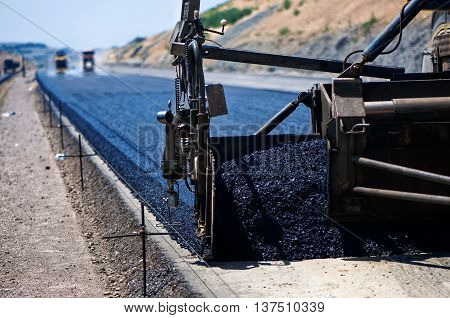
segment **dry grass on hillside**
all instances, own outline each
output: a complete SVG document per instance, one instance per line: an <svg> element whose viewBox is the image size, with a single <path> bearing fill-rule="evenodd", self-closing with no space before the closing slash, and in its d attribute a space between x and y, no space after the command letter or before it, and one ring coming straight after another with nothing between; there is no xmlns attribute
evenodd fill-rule
<svg viewBox="0 0 450 318"><path fill-rule="evenodd" d="M252 8L252 13L239 20L236 24L228 27L228 37L214 37L215 40L222 41L225 47L229 47L285 54L296 54L301 47L327 34L339 36L340 33L350 30L355 33L355 37L366 37L378 30L398 14L405 2L401 0L230 0L216 8L219 12L232 8ZM114 50L108 59L110 63L123 63L139 65L168 66L171 59L167 51L171 30L160 34L152 36L143 41L129 44L125 47Z"/></svg>
<svg viewBox="0 0 450 318"><path fill-rule="evenodd" d="M244 45L250 42L273 42L279 39L299 42L305 42L317 36L320 36L328 32L339 32L352 26L369 27L374 27L386 23L399 12L404 1L380 0L290 0L290 5L288 9L284 6L285 0L258 0L254 1L244 0L231 0L229 6L244 7L252 4L262 10L270 6L277 4L279 9L261 22L245 32L237 41L236 46Z"/></svg>

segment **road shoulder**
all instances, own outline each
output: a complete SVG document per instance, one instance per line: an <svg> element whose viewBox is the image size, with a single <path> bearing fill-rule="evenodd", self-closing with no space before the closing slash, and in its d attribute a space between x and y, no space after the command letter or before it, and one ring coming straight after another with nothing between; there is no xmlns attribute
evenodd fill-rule
<svg viewBox="0 0 450 318"><path fill-rule="evenodd" d="M77 217L66 195L66 189L38 118L33 108L34 96L29 90L31 83L20 77L15 77L2 105L1 112L15 112L14 116L1 118L0 133L1 139L0 158L1 228L1 243L0 256L2 260L0 290L0 297L102 297L104 285L98 278L90 259L90 255L77 221Z"/></svg>

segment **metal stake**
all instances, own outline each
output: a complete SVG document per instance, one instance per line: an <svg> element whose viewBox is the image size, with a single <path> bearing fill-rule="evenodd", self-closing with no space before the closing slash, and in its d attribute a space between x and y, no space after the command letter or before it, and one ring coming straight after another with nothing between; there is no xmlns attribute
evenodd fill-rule
<svg viewBox="0 0 450 318"><path fill-rule="evenodd" d="M26 76L26 67L25 62L26 64L25 59L25 57L22 56L22 75L24 79Z"/></svg>
<svg viewBox="0 0 450 318"><path fill-rule="evenodd" d="M79 152L80 170L81 186L81 190L84 191L84 184L83 167L83 157L82 148L81 139L81 135L79 134L78 140L79 148Z"/></svg>
<svg viewBox="0 0 450 318"><path fill-rule="evenodd" d="M81 136L79 133L78 140L78 145L79 149L77 154L69 154L67 155L63 153L60 153L56 155L56 159L59 160L64 160L67 158L78 158L80 163L80 174L81 186L81 190L84 191L84 178L83 163L83 159L84 157L88 157L97 156L97 154L96 153L90 154L84 154L82 148L81 140Z"/></svg>
<svg viewBox="0 0 450 318"><path fill-rule="evenodd" d="M141 237L142 245L142 253L143 275L143 298L147 297L147 274L146 251L146 236L150 236L171 235L173 233L150 233L146 231L145 222L145 205L141 201L141 229L138 233L119 235L104 237L101 239L113 239L133 237Z"/></svg>
<svg viewBox="0 0 450 318"><path fill-rule="evenodd" d="M59 126L60 130L61 148L61 152L64 148L64 141L63 130L62 113L62 103L63 102L59 101Z"/></svg>
<svg viewBox="0 0 450 318"><path fill-rule="evenodd" d="M143 267L143 297L146 298L147 296L147 280L146 275L147 277L146 270L146 238L145 219L145 215L144 210L145 208L143 203L141 201L141 233L140 231L142 242L142 247Z"/></svg>
<svg viewBox="0 0 450 318"><path fill-rule="evenodd" d="M52 127L53 127L52 122L52 110L51 101L49 98L49 106L48 104L49 110L49 126Z"/></svg>

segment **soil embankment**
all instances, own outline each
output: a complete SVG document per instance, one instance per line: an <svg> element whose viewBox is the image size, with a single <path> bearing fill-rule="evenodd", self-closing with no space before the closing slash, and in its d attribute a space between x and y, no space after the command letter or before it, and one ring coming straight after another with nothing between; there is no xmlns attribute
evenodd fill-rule
<svg viewBox="0 0 450 318"><path fill-rule="evenodd" d="M1 154L0 166L1 220L0 226L1 240L0 258L2 258L0 290L0 297L101 297L106 286L96 274L94 267L90 260L90 255L75 213L66 195L66 189L52 155L51 148L45 137L45 133L33 108L34 98L28 89L30 84L22 78L16 77L6 96L1 111L16 114L12 116L0 118Z"/></svg>

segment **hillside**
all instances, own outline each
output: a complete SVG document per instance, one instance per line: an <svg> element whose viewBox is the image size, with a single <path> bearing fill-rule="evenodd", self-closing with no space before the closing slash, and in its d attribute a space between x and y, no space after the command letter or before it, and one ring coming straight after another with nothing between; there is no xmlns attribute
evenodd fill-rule
<svg viewBox="0 0 450 318"><path fill-rule="evenodd" d="M7 52L14 55L19 56L25 56L29 60L34 62L38 66L44 66L47 60L47 56L55 51L49 48L45 44L39 43L0 43L0 52Z"/></svg>
<svg viewBox="0 0 450 318"><path fill-rule="evenodd" d="M225 36L210 38L226 47L290 55L342 59L351 51L365 47L370 41L400 10L405 1L379 0L231 0L202 14L203 21L211 27L216 27L220 17L226 17L233 23L228 27ZM138 38L121 48L112 49L108 57L108 63L114 63L150 67L169 67L172 58L168 55L168 42L172 30L145 38ZM408 28L400 50L391 57L384 57L376 62L385 64L404 65L411 71L418 71L421 59L420 54L426 45L428 32L428 14L423 14ZM207 61L205 64L208 70L243 71L250 69L254 71L274 71L269 68L219 62Z"/></svg>

